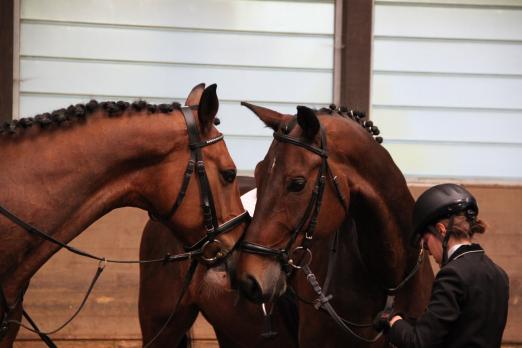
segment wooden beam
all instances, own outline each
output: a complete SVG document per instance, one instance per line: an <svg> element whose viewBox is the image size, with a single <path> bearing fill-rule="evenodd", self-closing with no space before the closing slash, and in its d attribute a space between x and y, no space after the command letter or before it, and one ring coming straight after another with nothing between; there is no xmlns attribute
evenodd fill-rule
<svg viewBox="0 0 522 348"><path fill-rule="evenodd" d="M13 65L14 21L14 0L5 0L0 2L0 121L7 121L12 119L13 95Z"/></svg>
<svg viewBox="0 0 522 348"><path fill-rule="evenodd" d="M369 113L370 107L371 69L372 28L373 16L373 0L338 0L336 3L336 19L339 18L339 10L342 14L341 19L342 23L336 25L336 44L340 43L340 64L333 64L337 67L340 65L340 71L335 72L340 78L340 85L334 93L339 99L337 103L351 108Z"/></svg>

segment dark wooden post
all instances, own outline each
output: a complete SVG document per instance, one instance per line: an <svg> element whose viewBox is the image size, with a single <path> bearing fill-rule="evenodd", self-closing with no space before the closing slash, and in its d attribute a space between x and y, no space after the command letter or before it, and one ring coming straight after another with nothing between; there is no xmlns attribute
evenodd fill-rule
<svg viewBox="0 0 522 348"><path fill-rule="evenodd" d="M7 121L12 119L13 107L13 65L14 21L14 0L4 0L0 2L0 121Z"/></svg>
<svg viewBox="0 0 522 348"><path fill-rule="evenodd" d="M358 110L368 113L370 109L371 65L372 29L373 7L373 0L336 0L336 50L337 52L334 64L336 68L334 80L334 101L340 105L345 105ZM337 78L337 85L335 82Z"/></svg>

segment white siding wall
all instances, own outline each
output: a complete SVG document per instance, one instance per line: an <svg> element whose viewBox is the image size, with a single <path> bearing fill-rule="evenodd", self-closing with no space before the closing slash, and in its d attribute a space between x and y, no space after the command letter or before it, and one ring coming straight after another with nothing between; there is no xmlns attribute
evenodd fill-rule
<svg viewBox="0 0 522 348"><path fill-rule="evenodd" d="M251 170L264 155L272 138L271 134L251 112L239 105L239 101L247 100L293 114L297 103L324 106L332 101L333 33L334 1L317 1L182 0L21 0L21 59L20 116L29 116L95 98L101 100L132 100L143 98L153 102L183 101L192 87L201 82L218 84L218 95L221 101L220 116L228 147L239 169Z"/></svg>
<svg viewBox="0 0 522 348"><path fill-rule="evenodd" d="M296 103L323 106L332 100L333 32L334 5L333 1L172 0L21 0L21 63L20 116L28 116L94 98L102 100L144 98L154 102L183 101L190 88L200 82L217 83L221 106L222 131L226 134L227 143L239 169L251 170L267 149L272 136L249 111L239 106L239 100L248 100L293 114ZM522 143L519 134L522 130L522 2L518 0L487 1L481 0L438 0L436 5L424 0L379 0L375 6L372 117L382 130L386 146L405 174L410 177L437 177L469 179L522 180Z"/></svg>
<svg viewBox="0 0 522 348"><path fill-rule="evenodd" d="M374 47L372 100L373 108L372 117L382 130L386 146L405 174L411 177L444 177L468 179L522 180L522 44L522 1L500 2L490 1L488 6L469 4L473 1L463 1L436 5L421 1L376 1L374 29ZM498 6L503 3L512 6Z"/></svg>

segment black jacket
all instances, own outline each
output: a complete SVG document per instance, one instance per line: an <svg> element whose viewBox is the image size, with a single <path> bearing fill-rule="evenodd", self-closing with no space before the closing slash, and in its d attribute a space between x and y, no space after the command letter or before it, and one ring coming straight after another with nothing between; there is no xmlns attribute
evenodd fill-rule
<svg viewBox="0 0 522 348"><path fill-rule="evenodd" d="M424 348L435 347L441 348L474 347L493 348L501 346L501 340L507 317L509 293L509 279L505 272L489 258L478 244L460 246L450 258L448 264L439 271L433 284L430 302L425 313L412 325L405 320L398 320L389 331L390 342L399 348L407 348L420 347Z"/></svg>

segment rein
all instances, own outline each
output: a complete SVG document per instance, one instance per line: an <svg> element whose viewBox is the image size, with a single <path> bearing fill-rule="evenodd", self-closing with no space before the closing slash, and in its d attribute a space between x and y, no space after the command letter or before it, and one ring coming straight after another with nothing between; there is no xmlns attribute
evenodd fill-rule
<svg viewBox="0 0 522 348"><path fill-rule="evenodd" d="M14 305L9 305L2 286L0 283L0 303L5 309L0 324L0 343L7 332L9 323L18 325L39 335L44 342L51 348L57 347L48 336L61 330L66 326L80 313L107 263L128 264L166 263L175 261L192 260L184 279L182 290L174 307L166 322L154 337L143 347L147 347L157 339L168 325L186 292L197 267L198 261L212 264L227 257L230 250L224 252L222 248L213 256L206 255L206 251L213 244L222 244L215 238L233 229L244 222L249 223L251 219L248 210L220 225L219 225L211 189L205 169L201 148L217 143L225 139L222 134L212 139L201 141L191 107L183 107L182 111L187 126L191 156L185 172L180 191L171 209L167 215L155 215L149 211L149 215L153 220L157 220L165 224L176 212L183 200L195 167L198 178L200 189L201 206L203 213L206 235L193 245L185 248L185 252L173 255L168 254L160 258L141 260L131 260L109 259L95 255L67 244L42 231L21 219L5 208L0 205L0 213L30 234L57 245L72 253L99 261L97 270L81 303L75 313L63 324L56 329L46 332L41 331L33 320L23 308L23 295L26 289L22 288ZM25 325L20 321L8 319L9 315L18 304L22 305L23 314L31 325L32 328Z"/></svg>
<svg viewBox="0 0 522 348"><path fill-rule="evenodd" d="M321 164L311 198L300 221L293 230L285 248L277 249L246 241L243 241L240 247L244 252L277 258L289 277L291 274L292 268L303 271L310 285L318 296L316 300L311 303L298 297L303 302L314 305L317 310L321 309L328 313L332 319L339 327L359 340L369 343L377 342L382 335L382 331L372 338L367 338L359 335L350 327L371 327L372 323L364 324L354 323L340 317L331 304L332 295L326 295L333 272L333 266L338 242L337 233L334 239L329 258L326 279L322 288L309 266L312 259L312 254L310 247L317 222L317 218L321 207L327 176L333 184L337 197L345 212L348 217L348 206L337 181L337 177L333 175L328 163L328 154L325 129L320 123L320 147L306 143L301 139L287 135L296 124L295 118L282 130L272 133L275 140L301 147L321 157ZM422 245L414 267L398 285L392 288L384 288L387 298L382 312L388 315L392 313L396 293L416 274L423 260L424 250ZM289 251L300 233L304 234L302 244L291 251ZM301 253L300 261L296 262L294 257L296 252ZM305 231L304 227L308 220L309 222Z"/></svg>

